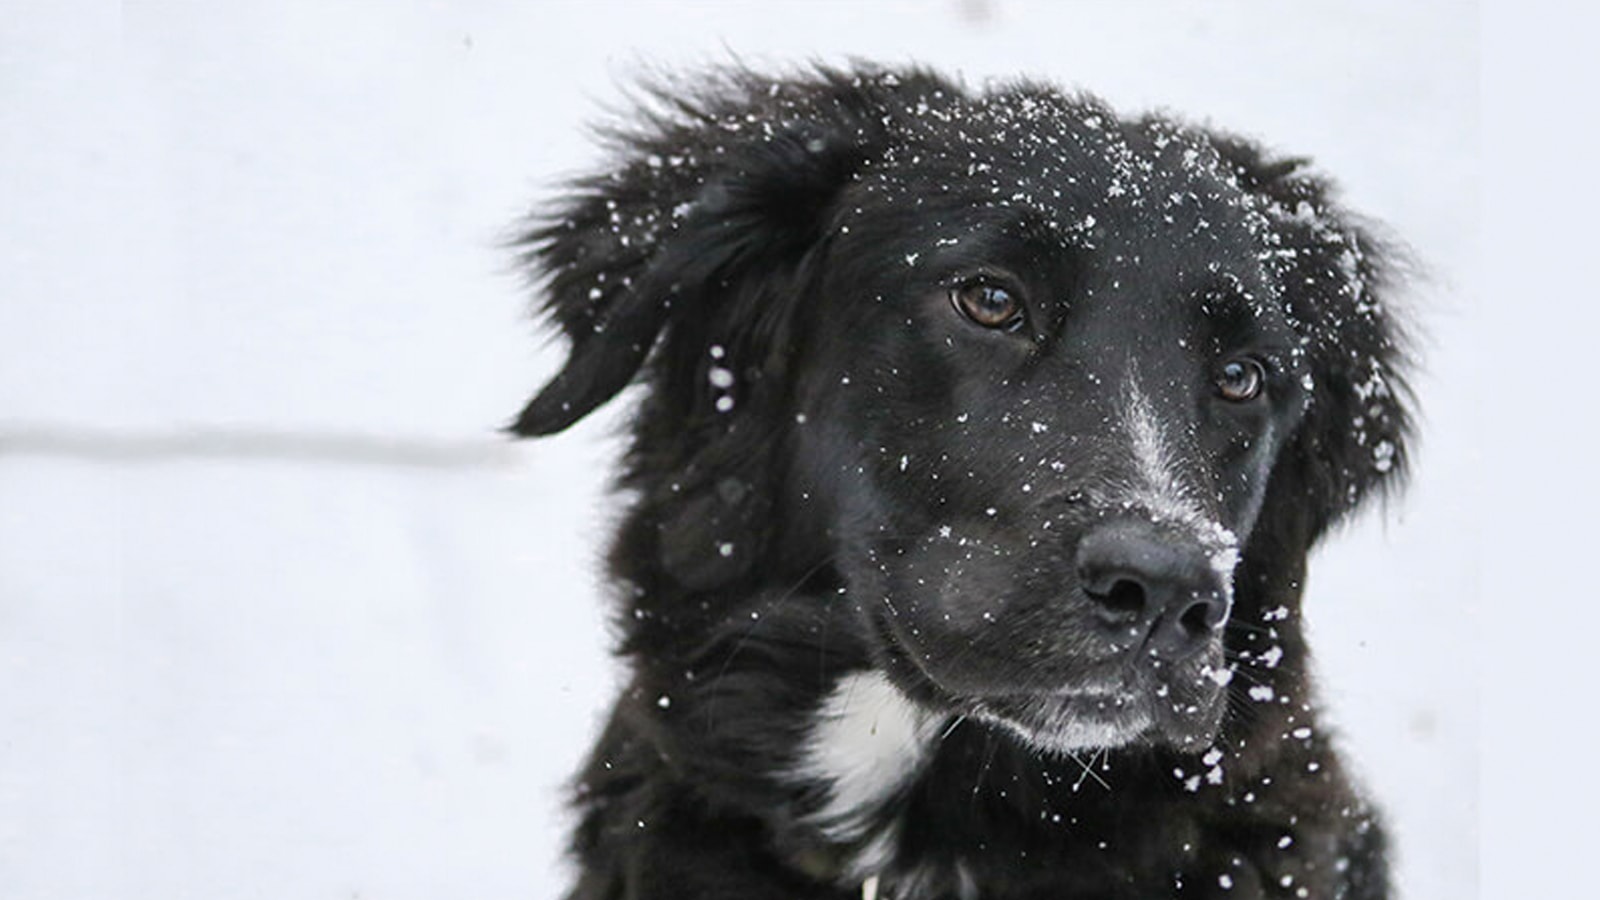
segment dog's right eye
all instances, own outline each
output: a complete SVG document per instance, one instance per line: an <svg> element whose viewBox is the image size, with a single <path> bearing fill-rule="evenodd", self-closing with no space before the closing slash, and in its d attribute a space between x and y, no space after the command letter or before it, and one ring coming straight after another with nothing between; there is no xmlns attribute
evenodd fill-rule
<svg viewBox="0 0 1600 900"><path fill-rule="evenodd" d="M953 305L968 319L985 328L1014 331L1022 326L1024 319L1022 303L1014 291L985 279L976 279L959 284L952 288L950 294Z"/></svg>

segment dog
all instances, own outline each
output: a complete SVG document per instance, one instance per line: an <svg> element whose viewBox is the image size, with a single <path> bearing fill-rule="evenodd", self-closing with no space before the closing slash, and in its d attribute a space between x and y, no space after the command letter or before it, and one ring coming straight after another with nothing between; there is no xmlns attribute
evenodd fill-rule
<svg viewBox="0 0 1600 900"><path fill-rule="evenodd" d="M856 65L769 76L738 67L649 83L631 124L603 132L614 162L519 228L515 247L543 290L542 310L571 343L565 364L508 428L521 437L559 433L636 381L640 386L618 487L628 502L608 559L617 597L620 651L632 675L576 784L575 900L882 898L1387 898L1386 840L1373 808L1352 785L1313 704L1300 611L1308 553L1335 524L1399 484L1407 465L1409 352L1391 303L1403 282L1397 251L1335 202L1331 185L1300 159L1276 157L1251 141L1159 115L1123 118L1098 99L1027 80L974 89L929 70Z"/></svg>

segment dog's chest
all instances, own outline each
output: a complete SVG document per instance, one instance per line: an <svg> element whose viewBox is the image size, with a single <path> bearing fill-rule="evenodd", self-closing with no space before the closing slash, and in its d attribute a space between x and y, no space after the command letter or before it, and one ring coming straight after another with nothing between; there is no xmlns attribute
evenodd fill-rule
<svg viewBox="0 0 1600 900"><path fill-rule="evenodd" d="M804 824L816 830L829 844L844 848L841 877L874 885L876 877L892 862L902 825L896 802L923 770L937 742L941 718L912 704L879 672L858 672L841 678L815 711L790 778L818 794L822 801L803 817Z"/></svg>

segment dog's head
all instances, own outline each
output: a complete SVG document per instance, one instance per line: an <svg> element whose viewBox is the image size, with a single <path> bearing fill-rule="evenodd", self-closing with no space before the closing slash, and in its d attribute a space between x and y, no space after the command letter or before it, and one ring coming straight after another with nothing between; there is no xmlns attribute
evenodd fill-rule
<svg viewBox="0 0 1600 900"><path fill-rule="evenodd" d="M1139 742L1203 747L1223 719L1233 607L1265 596L1254 586L1296 581L1308 548L1330 525L1403 469L1406 424L1381 249L1296 161L1272 161L1250 144L1157 119L1125 121L1095 102L1024 84L975 96L927 74L863 71L776 82L734 75L623 142L628 158L616 175L584 183L565 215L531 234L532 258L550 274L550 310L574 343L567 367L525 410L513 430L538 435L561 429L616 393L650 360L628 478L656 537L648 568L702 594L829 567L858 611L874 663L922 705L999 725L1040 749L1069 750Z"/></svg>

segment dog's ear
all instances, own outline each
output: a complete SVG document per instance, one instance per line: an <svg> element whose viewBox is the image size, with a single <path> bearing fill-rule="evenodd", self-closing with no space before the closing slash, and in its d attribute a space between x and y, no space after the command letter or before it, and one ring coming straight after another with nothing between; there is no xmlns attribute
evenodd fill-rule
<svg viewBox="0 0 1600 900"><path fill-rule="evenodd" d="M929 73L855 69L773 81L741 71L649 88L639 129L609 134L619 159L615 173L577 183L556 216L533 228L522 242L525 262L546 280L545 310L571 340L566 367L528 404L509 430L522 436L560 432L618 393L643 370L648 388L632 426L637 438L622 481L639 493L641 533L626 543L632 558L618 563L625 572L652 559L677 582L699 590L725 584L750 572L768 540L779 458L792 418L785 413L791 361L798 352L816 263L823 258L839 195L880 150L909 93L929 94L952 86Z"/></svg>
<svg viewBox="0 0 1600 900"><path fill-rule="evenodd" d="M1368 227L1333 203L1329 183L1309 172L1302 159L1268 159L1252 143L1224 138L1216 140L1220 153L1246 190L1253 194L1268 222L1271 257L1291 320L1298 331L1311 368L1311 402L1271 476L1260 527L1295 536L1307 546L1370 497L1383 495L1402 482L1407 468L1411 427L1406 371L1410 361L1403 324L1391 304L1402 280L1400 252L1379 240Z"/></svg>
<svg viewBox="0 0 1600 900"><path fill-rule="evenodd" d="M543 216L517 242L526 265L544 281L544 311L570 339L566 366L523 410L508 430L524 437L562 431L622 390L634 377L662 335L678 325L698 329L741 293L740 285L755 278L773 284L792 272L819 237L824 211L871 151L887 95L906 88L906 82L888 73L820 71L814 78L774 81L732 70L689 84L663 83L644 87L640 128L603 133L618 157L614 172L577 182L554 216Z"/></svg>

